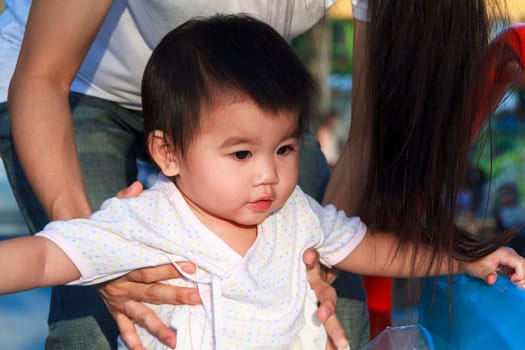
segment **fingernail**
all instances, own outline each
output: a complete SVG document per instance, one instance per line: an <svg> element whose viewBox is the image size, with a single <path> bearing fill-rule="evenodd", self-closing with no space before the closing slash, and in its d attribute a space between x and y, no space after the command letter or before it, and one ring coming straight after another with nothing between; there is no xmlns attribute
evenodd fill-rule
<svg viewBox="0 0 525 350"><path fill-rule="evenodd" d="M191 302L200 303L200 297L197 291L194 291L196 292L190 294L190 300Z"/></svg>
<svg viewBox="0 0 525 350"><path fill-rule="evenodd" d="M306 251L304 257L305 263L310 264L312 264L314 259L315 259L315 255L314 253L310 251Z"/></svg>
<svg viewBox="0 0 525 350"><path fill-rule="evenodd" d="M165 345L167 345L171 348L176 348L177 342L176 343L176 338L174 337L169 337L171 338L167 339L167 344Z"/></svg>
<svg viewBox="0 0 525 350"><path fill-rule="evenodd" d="M185 272L191 274L195 273L195 268L193 264L189 263L186 263L182 262L178 264L181 269Z"/></svg>
<svg viewBox="0 0 525 350"><path fill-rule="evenodd" d="M349 341L344 341L346 342L341 342L339 343L343 343L338 346L338 350L350 350L350 346L348 342Z"/></svg>

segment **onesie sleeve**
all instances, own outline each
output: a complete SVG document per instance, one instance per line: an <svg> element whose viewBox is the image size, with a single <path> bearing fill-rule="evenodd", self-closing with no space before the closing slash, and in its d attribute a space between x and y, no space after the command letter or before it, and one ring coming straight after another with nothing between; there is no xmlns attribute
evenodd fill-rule
<svg viewBox="0 0 525 350"><path fill-rule="evenodd" d="M321 230L321 242L315 247L319 254L321 262L326 266L330 267L338 263L348 256L363 239L367 230L366 225L361 221L359 217L347 217L344 211L339 211L332 205L322 206L311 197L307 197L311 208L314 213L318 218Z"/></svg>
<svg viewBox="0 0 525 350"><path fill-rule="evenodd" d="M93 284L103 282L120 276L138 268L158 265L171 262L168 255L146 243L152 237L159 237L153 233L164 228L151 226L148 222L161 221L158 217L147 220L138 200L124 200L113 198L105 202L100 210L95 213L88 219L77 219L65 221L55 221L50 223L37 235L45 237L57 244L79 269L81 276L79 280L71 282L70 284ZM157 207L146 212L150 213L162 209ZM157 241L157 245L163 244Z"/></svg>

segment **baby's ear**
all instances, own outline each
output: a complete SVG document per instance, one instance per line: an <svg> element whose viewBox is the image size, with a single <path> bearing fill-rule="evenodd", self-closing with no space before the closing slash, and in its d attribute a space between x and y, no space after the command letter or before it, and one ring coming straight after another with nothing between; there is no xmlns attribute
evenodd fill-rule
<svg viewBox="0 0 525 350"><path fill-rule="evenodd" d="M151 158L160 169L165 176L170 177L175 176L179 174L179 166L177 161L176 152L170 140L165 135L163 131L155 130L148 135L148 148Z"/></svg>

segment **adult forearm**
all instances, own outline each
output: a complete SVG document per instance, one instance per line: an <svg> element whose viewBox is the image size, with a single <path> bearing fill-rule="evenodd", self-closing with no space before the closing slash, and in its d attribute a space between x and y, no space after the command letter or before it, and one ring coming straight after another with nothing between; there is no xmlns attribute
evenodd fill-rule
<svg viewBox="0 0 525 350"><path fill-rule="evenodd" d="M68 101L68 88L61 87L45 79L21 77L12 81L9 92L9 109L12 122L12 129L16 150L27 177L34 191L50 219L63 219L88 216L91 212L84 188L75 143L74 134Z"/></svg>
<svg viewBox="0 0 525 350"><path fill-rule="evenodd" d="M90 211L84 188L74 139L74 135L68 102L68 95L71 84L105 17L111 6L112 0L68 1L55 1L33 0L28 18L24 36L16 68L10 84L8 100L15 145L23 167L34 191L41 202L50 219L64 219L89 215Z"/></svg>
<svg viewBox="0 0 525 350"><path fill-rule="evenodd" d="M352 97L352 121L348 139L337 163L332 173L323 201L326 204L330 203L335 205L338 209L343 210L349 215L359 215L359 209L366 197L366 182L370 157L372 133L372 126L367 105L366 84L367 71L366 56L366 22L355 20L354 31L353 55L352 68L353 72Z"/></svg>

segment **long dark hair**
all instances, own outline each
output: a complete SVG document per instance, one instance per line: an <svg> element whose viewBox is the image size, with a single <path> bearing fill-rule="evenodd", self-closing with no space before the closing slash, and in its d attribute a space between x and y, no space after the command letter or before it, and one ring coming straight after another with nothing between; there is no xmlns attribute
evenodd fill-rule
<svg viewBox="0 0 525 350"><path fill-rule="evenodd" d="M367 196L375 199L364 204L361 214L372 229L393 230L399 235L400 243L427 244L433 247L434 253L446 253L439 256L451 256L462 261L472 261L488 254L507 242L511 235L496 236L487 241L459 229L454 222L457 195L464 181L468 167L468 154L476 133L474 123L489 85L489 76L483 66L490 39L490 11L505 13L505 8L488 8L484 0L369 0L370 23L367 33L368 91L368 114L372 119L372 149L369 172ZM432 258L433 263L442 263Z"/></svg>

